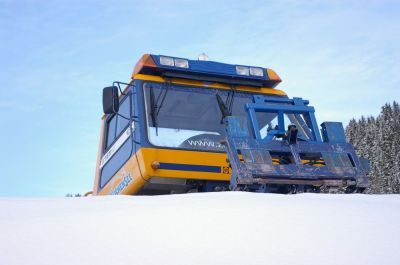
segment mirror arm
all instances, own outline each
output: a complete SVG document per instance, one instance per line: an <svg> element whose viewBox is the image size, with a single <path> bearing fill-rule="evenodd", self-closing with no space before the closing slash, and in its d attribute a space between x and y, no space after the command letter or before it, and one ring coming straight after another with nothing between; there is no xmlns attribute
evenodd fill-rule
<svg viewBox="0 0 400 265"><path fill-rule="evenodd" d="M129 86L127 87L132 86L134 85L131 83L127 83L118 81L114 81L112 85L115 86L117 86L121 94L122 95L126 95L126 93L123 93L123 92L120 86L121 84L124 85Z"/></svg>

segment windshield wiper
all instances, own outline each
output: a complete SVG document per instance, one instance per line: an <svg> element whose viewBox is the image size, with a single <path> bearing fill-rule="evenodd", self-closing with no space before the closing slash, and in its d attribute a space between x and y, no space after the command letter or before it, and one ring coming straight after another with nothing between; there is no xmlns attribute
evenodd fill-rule
<svg viewBox="0 0 400 265"><path fill-rule="evenodd" d="M166 82L166 87L164 90L165 91L164 94L162 89L160 92L157 97L157 99L155 99L154 90L152 86L150 88L150 101L151 117L153 125L156 129L156 135L158 135L158 119L157 121L158 115L162 107L169 89L171 87L170 86L169 82ZM161 101L159 105L158 104L159 100L160 101L161 98Z"/></svg>
<svg viewBox="0 0 400 265"><path fill-rule="evenodd" d="M216 94L216 97L218 104L220 110L222 115L221 121L221 125L222 124L225 117L230 116L231 116L231 113L228 108L223 101L220 95L218 94Z"/></svg>
<svg viewBox="0 0 400 265"><path fill-rule="evenodd" d="M150 107L151 113L150 111L152 123L153 125L156 129L156 135L158 135L158 131L157 116L157 106L155 100L154 91L152 85L150 88Z"/></svg>
<svg viewBox="0 0 400 265"><path fill-rule="evenodd" d="M228 116L232 116L232 110L234 98L235 88L236 87L232 86L230 91L227 97L226 102L224 102L219 94L216 94L218 105L222 115L221 122L219 123L223 124L223 120Z"/></svg>

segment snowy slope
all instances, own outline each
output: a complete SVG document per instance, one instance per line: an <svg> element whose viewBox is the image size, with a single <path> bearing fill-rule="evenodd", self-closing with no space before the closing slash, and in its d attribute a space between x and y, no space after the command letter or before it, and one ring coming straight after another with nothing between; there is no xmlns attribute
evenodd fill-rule
<svg viewBox="0 0 400 265"><path fill-rule="evenodd" d="M290 195L258 194L234 192L176 195L148 197L129 197L125 196L103 197L42 199L0 198L0 264L30 264L34 265L85 264L115 265L122 264L169 264L173 265L222 264L352 264L400 264L400 196L340 195L312 194Z"/></svg>

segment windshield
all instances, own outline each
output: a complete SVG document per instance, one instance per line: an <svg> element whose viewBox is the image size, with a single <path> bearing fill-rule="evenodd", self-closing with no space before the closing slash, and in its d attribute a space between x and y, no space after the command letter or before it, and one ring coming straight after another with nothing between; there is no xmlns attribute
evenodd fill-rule
<svg viewBox="0 0 400 265"><path fill-rule="evenodd" d="M224 147L219 142L225 137L225 125L221 123L222 115L215 95L219 94L225 103L230 90L221 90L206 88L196 88L177 86L171 84L153 83L145 83L143 87L146 100L146 109L148 129L148 135L150 143L157 146L188 149L219 151L225 151ZM235 91L234 100L232 107L232 115L247 117L244 106L252 101L253 94ZM158 109L152 111L157 113L155 119L151 114L151 89L153 92L153 100Z"/></svg>
<svg viewBox="0 0 400 265"><path fill-rule="evenodd" d="M233 92L229 90L222 90L207 88L197 88L161 83L146 82L143 86L146 103L146 109L148 136L150 143L156 146L197 150L217 151L224 152L225 148L219 143L225 136L225 126L222 122L222 115L216 97L217 93L225 103L229 94ZM246 103L252 103L254 93L250 93L235 91L232 108L232 115L245 117L248 122L248 127L250 134L254 137L245 107ZM277 115L276 113L266 113L258 112L256 115L263 139L267 134L267 130L273 128ZM297 120L293 115L289 115L289 119L292 123Z"/></svg>

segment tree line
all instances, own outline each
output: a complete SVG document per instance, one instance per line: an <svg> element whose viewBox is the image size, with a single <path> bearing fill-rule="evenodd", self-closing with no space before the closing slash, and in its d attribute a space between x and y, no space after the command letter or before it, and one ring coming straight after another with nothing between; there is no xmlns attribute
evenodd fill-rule
<svg viewBox="0 0 400 265"><path fill-rule="evenodd" d="M370 181L370 185L366 192L379 194L388 193L400 193L400 108L398 103L394 100L393 104L385 104L382 108L380 113L376 118L372 116L366 118L362 116L359 120L352 119L346 128L346 136L349 142L353 144L358 155L368 159L370 163L371 170L369 174Z"/></svg>

